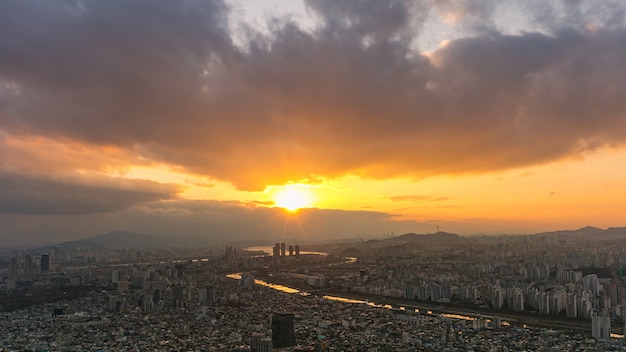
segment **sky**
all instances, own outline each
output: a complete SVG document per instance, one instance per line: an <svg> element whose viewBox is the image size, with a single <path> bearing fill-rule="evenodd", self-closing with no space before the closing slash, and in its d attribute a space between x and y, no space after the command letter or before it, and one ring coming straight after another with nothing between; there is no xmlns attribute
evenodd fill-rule
<svg viewBox="0 0 626 352"><path fill-rule="evenodd" d="M0 3L0 246L47 244L121 230L172 236L199 235L217 243L252 239L310 241L380 237L409 232L432 233L438 229L463 235L530 233L593 226L604 228L626 225L626 52L626 5L623 1L367 0L177 1L7 0Z"/></svg>

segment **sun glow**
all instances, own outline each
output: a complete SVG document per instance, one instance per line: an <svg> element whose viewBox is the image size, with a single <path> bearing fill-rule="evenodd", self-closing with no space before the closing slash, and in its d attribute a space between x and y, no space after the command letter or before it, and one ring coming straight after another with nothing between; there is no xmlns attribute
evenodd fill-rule
<svg viewBox="0 0 626 352"><path fill-rule="evenodd" d="M301 184L289 184L279 188L280 189L273 195L276 206L283 208L291 212L295 212L302 208L310 207L313 202L313 195L310 189L310 186Z"/></svg>

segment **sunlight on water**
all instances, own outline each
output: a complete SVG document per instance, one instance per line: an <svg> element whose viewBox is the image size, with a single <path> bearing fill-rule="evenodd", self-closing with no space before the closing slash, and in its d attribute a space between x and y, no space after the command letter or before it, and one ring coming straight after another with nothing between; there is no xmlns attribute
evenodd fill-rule
<svg viewBox="0 0 626 352"><path fill-rule="evenodd" d="M262 286L268 287L276 290L291 294L298 293L305 296L309 295L309 293L299 291L298 289L293 288L277 284L274 284L268 283L262 280L256 279L255 280L255 284ZM227 274L226 277L237 280L241 280L243 278L242 277L241 273L234 273L230 274Z"/></svg>
<svg viewBox="0 0 626 352"><path fill-rule="evenodd" d="M441 313L440 316L455 319L468 320L470 321L478 319L468 316L456 314Z"/></svg>
<svg viewBox="0 0 626 352"><path fill-rule="evenodd" d="M366 300L355 299L343 297L327 295L324 295L323 298L328 300L353 304L365 304L371 307L389 309L396 309L391 304L379 304ZM309 296L310 293L300 291L300 290L286 286L268 283L262 280L255 279L255 284L262 286L267 287L283 292L291 294L295 294L297 293L304 296ZM427 310L425 314L432 315L438 315L446 318L472 321L478 319L478 318L460 314L446 313L441 313L435 314L432 310ZM239 281L242 277L241 273L232 273L225 276ZM407 311L405 306L399 306L396 310L403 311ZM612 334L611 337L618 338L622 338L624 335ZM510 323L506 321L502 321L502 326L510 326ZM417 314L421 311L417 308L410 310ZM491 319L486 319L487 323L491 321ZM525 329L528 326L524 325Z"/></svg>
<svg viewBox="0 0 626 352"><path fill-rule="evenodd" d="M300 293L300 291L294 288L289 287L281 285L268 283L262 280L255 279L255 284L256 284L274 289L280 291L293 294L294 293Z"/></svg>
<svg viewBox="0 0 626 352"><path fill-rule="evenodd" d="M273 246L258 246L254 247L247 247L242 250L256 252L263 252L267 255L271 255L273 251ZM329 254L325 252L311 251L302 251L301 249L300 254L304 255L311 254L327 256Z"/></svg>
<svg viewBox="0 0 626 352"><path fill-rule="evenodd" d="M367 303L367 302L362 300L352 299L342 297L330 296L326 295L322 297L325 299L342 302L344 303L363 304Z"/></svg>

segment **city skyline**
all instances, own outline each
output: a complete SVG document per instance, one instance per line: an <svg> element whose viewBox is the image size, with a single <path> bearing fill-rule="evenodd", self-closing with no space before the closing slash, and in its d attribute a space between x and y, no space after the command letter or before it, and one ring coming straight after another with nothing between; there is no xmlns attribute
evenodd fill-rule
<svg viewBox="0 0 626 352"><path fill-rule="evenodd" d="M626 226L621 210L626 206L626 102L626 5L619 2L514 1L270 1L265 4L217 0L170 2L81 1L67 2L8 1L0 3L0 222L0 246L55 243L121 230L160 235L203 235L216 241L253 239L314 240L376 236L386 233L434 233L436 228L458 234L532 233L595 226L601 228Z"/></svg>

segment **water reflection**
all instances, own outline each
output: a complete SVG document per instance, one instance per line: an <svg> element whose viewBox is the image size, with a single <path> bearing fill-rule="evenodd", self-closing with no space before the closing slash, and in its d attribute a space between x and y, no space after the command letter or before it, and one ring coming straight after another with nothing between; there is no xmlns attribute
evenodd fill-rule
<svg viewBox="0 0 626 352"><path fill-rule="evenodd" d="M273 246L258 246L254 247L247 247L242 250L256 252L262 252L266 254L267 255L271 255L273 252ZM302 255L309 254L322 255L326 256L329 254L325 252L311 251L300 251L300 254L304 254Z"/></svg>
<svg viewBox="0 0 626 352"><path fill-rule="evenodd" d="M253 252L262 252L265 254L263 256L272 255L274 246L257 246L255 247L247 247L242 250ZM300 254L305 255L316 255L327 256L330 254L326 252L314 251L300 251ZM330 266L345 264L351 264L357 261L357 257L344 257L345 262L330 264Z"/></svg>
<svg viewBox="0 0 626 352"><path fill-rule="evenodd" d="M346 298L342 297L330 296L326 295L322 297L328 300L337 301L345 303L360 304L368 304L368 302L361 300Z"/></svg>
<svg viewBox="0 0 626 352"><path fill-rule="evenodd" d="M367 300L356 299L344 297L328 295L325 295L321 298L328 300L353 304L364 304L375 308L394 309L400 311L407 311L405 306L399 306L396 308L389 304L380 304ZM255 279L255 284L271 288L283 292L291 294L299 294L304 296L308 296L311 294L294 288L282 285L269 283L259 279ZM476 320L479 318L466 315L451 313L439 313L435 314L432 310L427 310L425 314L439 316L452 319L456 319L470 321ZM232 273L225 276L232 279L240 280L242 277L241 273ZM509 321L502 321L502 326L510 326ZM420 312L419 308L414 308L412 312L419 314ZM487 322L491 322L491 319L486 319ZM524 323L523 328L527 327Z"/></svg>
<svg viewBox="0 0 626 352"><path fill-rule="evenodd" d="M294 293L299 293L305 295L310 295L307 293L303 293L300 291L296 289L281 285L268 283L262 280L256 279L255 280L254 279L255 283L256 284L274 289L280 291L293 294Z"/></svg>
<svg viewBox="0 0 626 352"><path fill-rule="evenodd" d="M297 289L277 284L269 283L259 279L254 279L255 284L262 286L268 287L276 290L291 294L298 293L305 296L311 295L309 293L303 292ZM237 280L243 279L241 273L233 273L226 275L226 277Z"/></svg>
<svg viewBox="0 0 626 352"><path fill-rule="evenodd" d="M455 319L466 320L470 321L475 320L477 320L477 318L472 317L464 315L456 314L441 313L440 315L444 317Z"/></svg>

